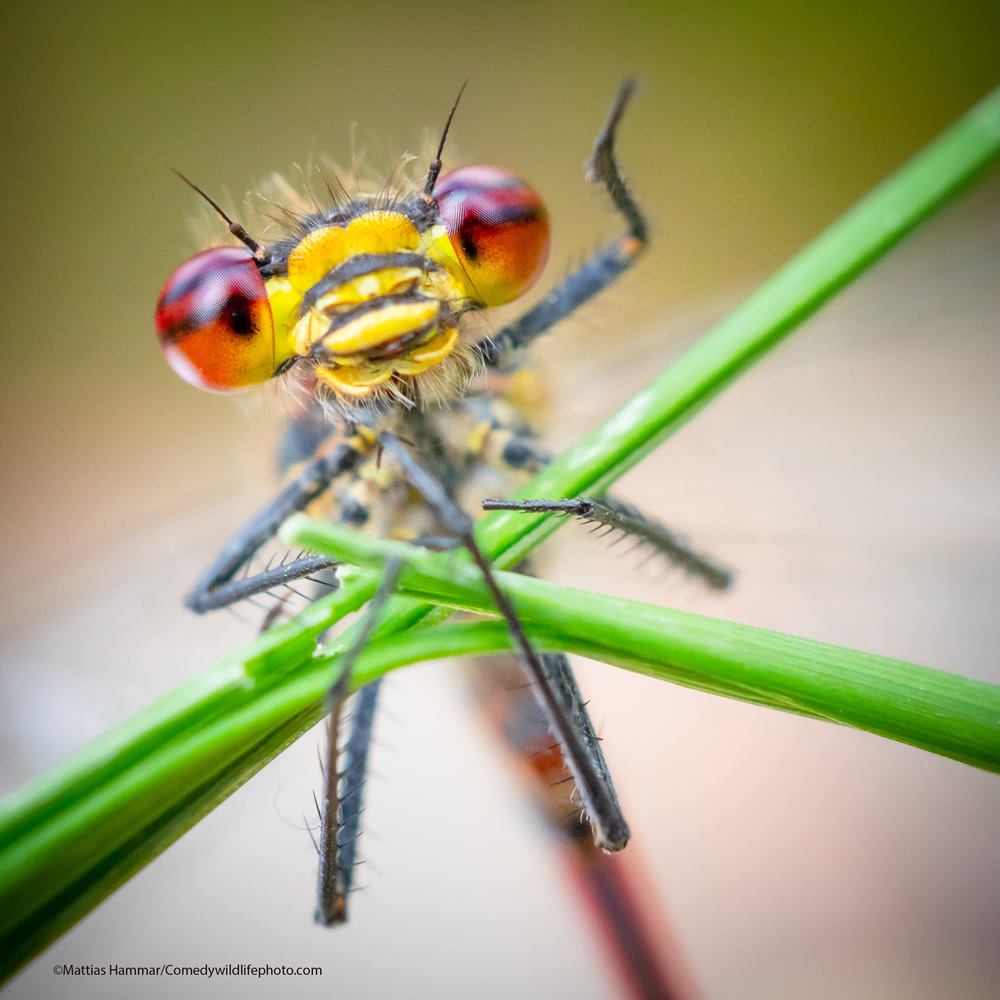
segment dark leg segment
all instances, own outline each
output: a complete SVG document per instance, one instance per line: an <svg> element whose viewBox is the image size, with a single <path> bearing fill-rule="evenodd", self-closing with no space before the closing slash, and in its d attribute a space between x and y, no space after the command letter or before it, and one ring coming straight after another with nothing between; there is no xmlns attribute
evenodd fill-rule
<svg viewBox="0 0 1000 1000"><path fill-rule="evenodd" d="M479 346L486 364L493 366L500 364L508 354L525 346L613 282L630 267L646 247L648 240L648 228L643 214L627 189L614 155L616 132L627 103L635 90L635 82L629 78L622 86L604 128L596 140L594 152L587 171L588 179L605 185L617 209L622 213L628 225L628 233L596 253L575 272L559 285L541 302L519 319L499 331L494 337Z"/></svg>
<svg viewBox="0 0 1000 1000"><path fill-rule="evenodd" d="M528 513L561 513L578 517L585 523L595 523L597 527L607 526L607 534L617 531L640 538L659 552L670 562L697 576L714 589L725 589L732 583L732 573L710 558L695 551L685 542L664 525L648 518L631 505L609 496L600 499L584 497L565 500L538 500L516 501L489 499L483 501L483 510L510 510Z"/></svg>
<svg viewBox="0 0 1000 1000"><path fill-rule="evenodd" d="M599 499L583 497L558 501L547 500L513 501L489 499L483 501L483 510L514 510L529 513L559 513L575 515L585 522L607 527L606 535L616 531L639 538L673 564L700 578L714 589L724 589L732 583L732 573L709 556L697 552L686 541L663 524L646 516L635 507L609 494ZM479 443L479 452L515 471L535 473L552 463L552 454L530 435L504 425L500 419L494 418L492 427Z"/></svg>
<svg viewBox="0 0 1000 1000"><path fill-rule="evenodd" d="M355 467L361 458L361 452L354 443L346 442L336 446L333 450L313 460L277 498L253 518L230 539L185 600L185 606L199 614L218 609L279 584L307 576L321 569L336 565L329 560L309 556L245 579L233 580L235 575L263 544L273 537L282 523L292 514L302 510L325 490L335 478Z"/></svg>
<svg viewBox="0 0 1000 1000"><path fill-rule="evenodd" d="M596 844L606 851L617 851L625 847L630 835L608 773L606 764L589 722L582 729L579 720L587 712L567 666L568 681L557 666L565 661L560 657L541 657L528 641L514 607L498 585L489 562L479 548L474 536L472 519L452 502L442 488L413 458L395 436L385 433L379 439L386 452L396 459L411 485L420 492L439 518L445 530L456 536L469 551L480 570L497 608L503 616L547 717L550 728L558 741L581 796L582 804L590 817Z"/></svg>
<svg viewBox="0 0 1000 1000"><path fill-rule="evenodd" d="M250 577L231 580L212 589L196 608L192 603L198 591L186 598L186 605L192 610L202 613L226 607L239 601L306 577L323 570L334 567L336 563L328 558L317 556L306 556L277 566ZM337 579L333 578L330 585L335 587Z"/></svg>
<svg viewBox="0 0 1000 1000"><path fill-rule="evenodd" d="M607 789L614 802L615 808L620 808L612 780L595 730L567 656L563 653L541 654L545 674L549 679L557 700L570 725L579 735L587 749L587 757L592 761L600 785ZM572 816L564 820L564 824L572 823ZM579 817L579 809L574 812Z"/></svg>
<svg viewBox="0 0 1000 1000"><path fill-rule="evenodd" d="M325 926L333 926L347 921L347 897L351 890L356 861L368 757L381 679L371 682L360 690L354 697L350 734L345 751L345 765L342 774L338 770L341 715L352 667L369 642L385 603L392 593L398 578L400 563L396 560L389 560L379 588L369 605L355 641L345 653L341 670L328 696L330 708L329 743L325 767L319 850L320 860L315 920Z"/></svg>

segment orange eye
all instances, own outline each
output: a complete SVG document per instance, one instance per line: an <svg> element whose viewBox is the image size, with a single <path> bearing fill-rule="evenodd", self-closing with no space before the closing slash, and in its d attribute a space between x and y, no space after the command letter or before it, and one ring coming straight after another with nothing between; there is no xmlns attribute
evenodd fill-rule
<svg viewBox="0 0 1000 1000"><path fill-rule="evenodd" d="M272 313L264 283L250 250L234 246L207 250L194 256L174 272L164 286L158 301L155 318L158 337L167 360L175 372L192 385L209 391L227 391L266 381L275 372L275 340Z"/></svg>
<svg viewBox="0 0 1000 1000"><path fill-rule="evenodd" d="M488 166L470 166L451 171L442 177L434 192L440 215L456 253L484 305L493 306L509 302L527 290L540 275L549 253L549 224L546 210L537 192L516 176L500 168Z"/></svg>

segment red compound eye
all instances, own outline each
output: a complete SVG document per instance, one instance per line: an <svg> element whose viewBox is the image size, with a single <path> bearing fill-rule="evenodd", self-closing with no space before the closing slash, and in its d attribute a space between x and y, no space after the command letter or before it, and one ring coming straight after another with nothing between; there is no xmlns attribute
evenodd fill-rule
<svg viewBox="0 0 1000 1000"><path fill-rule="evenodd" d="M264 282L250 252L245 248L226 247L207 250L193 257L174 272L163 287L156 309L156 327L160 343L169 364L177 374L196 387L212 391L227 391L266 381L275 371L274 324Z"/></svg>
<svg viewBox="0 0 1000 1000"><path fill-rule="evenodd" d="M456 253L483 305L494 306L509 302L527 290L540 275L549 253L549 224L546 210L537 192L516 176L500 168L488 166L470 166L451 171L442 177L434 192L440 215Z"/></svg>

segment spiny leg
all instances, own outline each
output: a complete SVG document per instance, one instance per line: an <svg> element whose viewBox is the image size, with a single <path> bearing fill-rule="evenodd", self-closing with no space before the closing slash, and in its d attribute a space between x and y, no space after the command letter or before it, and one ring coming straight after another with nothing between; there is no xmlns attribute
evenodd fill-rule
<svg viewBox="0 0 1000 1000"><path fill-rule="evenodd" d="M255 576L231 580L213 588L208 592L200 595L197 590L184 600L187 607L199 613L221 609L243 600L310 576L315 573L334 567L336 563L327 558L318 556L302 556L296 559L265 570ZM331 586L336 586L335 579Z"/></svg>
<svg viewBox="0 0 1000 1000"><path fill-rule="evenodd" d="M561 513L578 517L585 523L595 523L597 527L607 526L606 535L616 531L642 539L673 564L700 578L713 589L726 589L732 582L732 572L721 566L710 557L696 552L666 526L648 518L633 506L613 497L608 496L601 498L580 497L562 500L537 500L515 501L489 498L483 501L483 510L509 510L527 513Z"/></svg>
<svg viewBox="0 0 1000 1000"><path fill-rule="evenodd" d="M567 656L563 653L550 653L540 655L546 675L550 680L557 699L570 724L580 735L588 749L601 785L605 786L614 794L613 782L601 749L600 743ZM566 827L580 826L580 810L576 807L563 821ZM571 764L568 769L573 773Z"/></svg>
<svg viewBox="0 0 1000 1000"><path fill-rule="evenodd" d="M645 218L627 188L614 155L614 147L617 129L626 106L635 89L635 81L629 78L621 87L604 127L597 139L587 173L587 179L604 184L617 208L625 218L628 228L627 233L598 251L577 270L559 285L541 302L517 320L500 330L494 337L480 345L481 354L488 365L497 366L512 352L525 346L613 282L632 265L645 248L648 241L648 228Z"/></svg>
<svg viewBox="0 0 1000 1000"><path fill-rule="evenodd" d="M582 728L579 719L587 714L571 674L568 670L569 682L558 667L563 661L561 657L542 657L532 647L511 602L499 587L490 565L475 540L472 519L450 499L437 481L424 470L394 435L385 432L379 439L384 449L395 458L411 485L422 494L446 530L458 538L469 551L480 570L497 608L503 616L526 669L534 684L552 731L557 738L592 824L596 844L607 851L621 850L626 845L630 835L601 751L589 723Z"/></svg>
<svg viewBox="0 0 1000 1000"><path fill-rule="evenodd" d="M398 560L389 560L377 592L369 604L355 640L343 656L343 664L328 695L330 717L328 726L329 742L325 767L320 834L316 921L327 927L347 921L347 899L352 887L363 806L363 794L374 719L381 679L369 683L355 695L350 734L345 751L345 767L342 773L338 771L339 743L342 709L347 696L347 686L354 663L367 645L378 622L381 612L397 581L400 567Z"/></svg>
<svg viewBox="0 0 1000 1000"><path fill-rule="evenodd" d="M335 565L331 560L315 556L306 556L250 577L233 580L237 572L278 529L291 514L302 510L327 489L333 480L355 467L362 456L361 445L353 440L342 443L311 461L275 499L248 522L229 540L186 598L185 606L200 614L227 606L242 599Z"/></svg>
<svg viewBox="0 0 1000 1000"><path fill-rule="evenodd" d="M596 522L597 526L606 526L608 534L617 531L639 538L671 563L700 578L714 589L725 589L732 583L732 573L711 557L696 551L682 538L665 525L649 517L630 504L610 494L600 498L579 497L569 500L509 501L489 498L483 501L483 510L514 510L529 513L555 512L575 515L585 522ZM479 453L515 471L536 473L551 463L553 455L532 436L506 427L500 420L494 419L488 431L477 435L477 448Z"/></svg>

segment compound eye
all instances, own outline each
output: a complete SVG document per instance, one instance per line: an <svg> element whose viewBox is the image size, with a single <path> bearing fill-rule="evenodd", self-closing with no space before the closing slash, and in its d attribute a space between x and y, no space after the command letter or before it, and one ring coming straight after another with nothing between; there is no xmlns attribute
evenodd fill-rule
<svg viewBox="0 0 1000 1000"><path fill-rule="evenodd" d="M537 192L514 174L493 166L470 166L451 171L441 178L434 192L440 215L456 254L483 305L494 306L509 302L524 293L540 275L548 258L550 234L547 212Z"/></svg>
<svg viewBox="0 0 1000 1000"><path fill-rule="evenodd" d="M175 372L192 385L205 390L223 392L267 381L275 372L275 343L273 318L264 282L249 250L235 247L209 249L194 256L174 272L164 285L156 309L157 334L166 359Z"/></svg>

